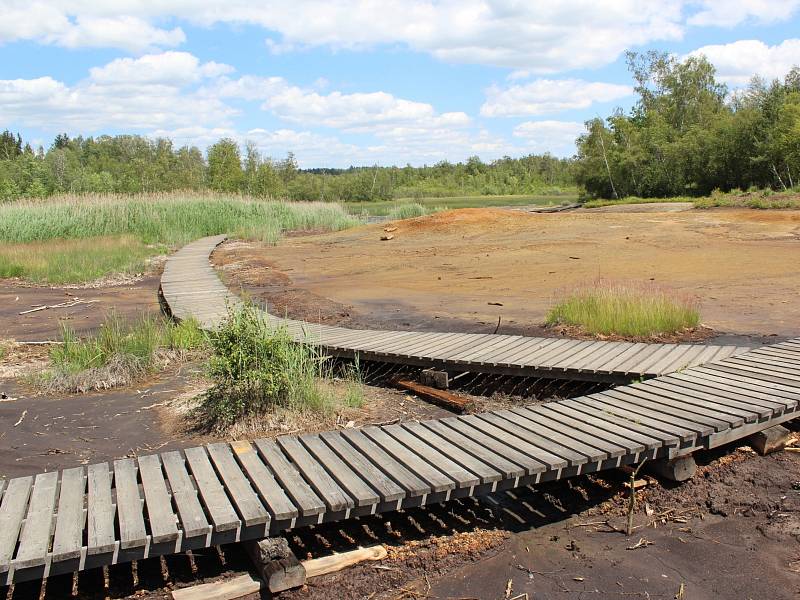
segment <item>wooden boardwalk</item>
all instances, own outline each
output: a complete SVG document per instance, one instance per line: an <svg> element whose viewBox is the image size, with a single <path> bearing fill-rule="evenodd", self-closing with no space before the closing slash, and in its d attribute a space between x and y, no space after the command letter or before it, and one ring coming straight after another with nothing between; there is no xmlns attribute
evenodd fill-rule
<svg viewBox="0 0 800 600"><path fill-rule="evenodd" d="M333 355L351 357L357 354L361 359L455 370L620 383L643 377L652 377L726 358L749 349L731 345L661 344L591 341L492 334L424 333L401 331L362 330L305 323L272 315L274 323L284 325L296 340L317 344ZM196 317L203 327L213 328L226 316L229 306L241 301L220 280L208 260L209 255L226 236L216 236L198 240L186 246L167 261L161 283L163 299L176 318Z"/></svg>
<svg viewBox="0 0 800 600"><path fill-rule="evenodd" d="M442 419L260 440L214 444L0 481L0 584L276 534L295 527L433 503L551 480L722 445L800 415L800 339L750 351L718 362L603 392L539 405Z"/></svg>
<svg viewBox="0 0 800 600"><path fill-rule="evenodd" d="M260 538L300 526L423 505L564 478L656 458L667 458L731 442L773 425L800 416L800 339L748 351L714 362L599 393L532 406L433 420L267 439L214 444L0 481L0 585L240 540ZM215 303L209 303L209 326Z"/></svg>

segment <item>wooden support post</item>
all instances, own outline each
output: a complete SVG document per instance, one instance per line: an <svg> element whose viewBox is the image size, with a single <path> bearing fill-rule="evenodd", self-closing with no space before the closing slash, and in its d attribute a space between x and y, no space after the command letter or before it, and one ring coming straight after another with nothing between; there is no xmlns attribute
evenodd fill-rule
<svg viewBox="0 0 800 600"><path fill-rule="evenodd" d="M783 450L789 441L790 431L781 425L776 425L753 434L747 438L748 444L759 454L763 456L776 451Z"/></svg>
<svg viewBox="0 0 800 600"><path fill-rule="evenodd" d="M449 377L448 372L431 368L421 370L420 377L420 384L431 387L442 390L446 390L449 389Z"/></svg>
<svg viewBox="0 0 800 600"><path fill-rule="evenodd" d="M689 480L693 476L696 471L696 463L692 455L688 455L678 456L671 459L665 458L647 462L647 470L658 476L662 477L671 481L682 482Z"/></svg>
<svg viewBox="0 0 800 600"><path fill-rule="evenodd" d="M306 570L289 547L285 538L279 537L244 542L244 546L257 570L272 593L276 593L304 585L306 578Z"/></svg>
<svg viewBox="0 0 800 600"><path fill-rule="evenodd" d="M421 398L425 400L443 407L454 412L461 413L467 412L473 407L474 403L471 399L448 391L437 389L411 381L402 379L391 380L391 384L401 389L409 391Z"/></svg>

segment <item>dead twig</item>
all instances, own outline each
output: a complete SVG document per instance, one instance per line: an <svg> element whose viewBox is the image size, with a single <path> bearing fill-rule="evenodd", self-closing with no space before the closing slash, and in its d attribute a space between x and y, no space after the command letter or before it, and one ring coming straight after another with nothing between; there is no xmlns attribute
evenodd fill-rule
<svg viewBox="0 0 800 600"><path fill-rule="evenodd" d="M16 427L22 423L26 416L29 410L25 409L22 413L20 417L17 421L13 426Z"/></svg>
<svg viewBox="0 0 800 600"><path fill-rule="evenodd" d="M18 315L24 315L44 310L60 308L67 308L79 305L96 303L99 300L90 300L76 299L74 300L52 305L42 305L34 308L19 312Z"/></svg>
<svg viewBox="0 0 800 600"><path fill-rule="evenodd" d="M632 534L633 528L633 518L636 502L636 489L635 485L636 479L640 470L647 460L646 458L634 469L630 476L629 493L629 501L627 514L626 533L628 537Z"/></svg>

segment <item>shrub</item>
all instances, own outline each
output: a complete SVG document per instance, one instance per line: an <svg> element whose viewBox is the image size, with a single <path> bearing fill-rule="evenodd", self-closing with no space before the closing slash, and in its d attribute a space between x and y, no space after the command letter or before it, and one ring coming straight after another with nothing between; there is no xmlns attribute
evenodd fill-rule
<svg viewBox="0 0 800 600"><path fill-rule="evenodd" d="M246 303L229 310L229 314L220 327L208 336L213 354L209 362L208 373L214 384L206 393L200 409L212 430L224 430L244 417L263 415L279 407L299 411L308 410L326 412L331 408L332 399L318 384L318 379L326 375L328 359L311 345L295 343L285 328L272 326L269 317L252 304Z"/></svg>
<svg viewBox="0 0 800 600"><path fill-rule="evenodd" d="M700 317L696 302L687 297L682 297L654 285L598 280L591 285L583 286L576 289L550 310L547 319L549 325L559 324L577 326L589 334L614 335L643 338L661 334L671 334L699 325Z"/></svg>

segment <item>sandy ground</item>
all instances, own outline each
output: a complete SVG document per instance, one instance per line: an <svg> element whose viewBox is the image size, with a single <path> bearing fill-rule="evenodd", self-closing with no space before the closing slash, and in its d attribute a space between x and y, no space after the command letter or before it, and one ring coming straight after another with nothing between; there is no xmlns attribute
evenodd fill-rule
<svg viewBox="0 0 800 600"><path fill-rule="evenodd" d="M691 210L660 212L657 205L646 212L581 211L550 214L535 214L499 209L463 209L395 223L394 240L380 241L385 224L369 225L343 232L286 238L277 247L251 246L247 249L236 243L218 250L215 259L230 280L269 300L277 312L293 314L297 307L294 300L301 292L330 303L329 320L421 329L491 331L501 316L504 332L538 333L549 307L569 289L599 277L654 282L700 299L703 323L721 333L763 336L800 336L800 303L796 302L800 281L800 269L795 268L800 254L800 211L761 211L746 209ZM278 300L269 289L280 289L287 301ZM314 320L313 307L300 316Z"/></svg>

